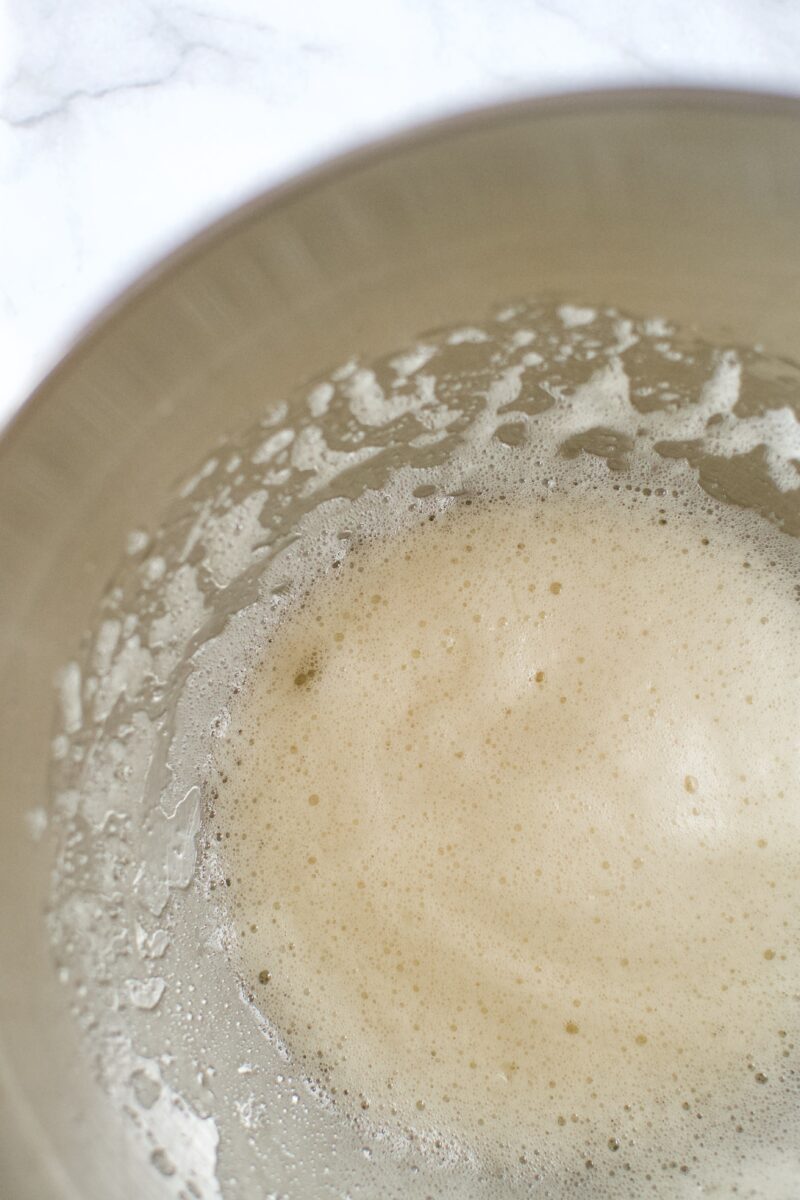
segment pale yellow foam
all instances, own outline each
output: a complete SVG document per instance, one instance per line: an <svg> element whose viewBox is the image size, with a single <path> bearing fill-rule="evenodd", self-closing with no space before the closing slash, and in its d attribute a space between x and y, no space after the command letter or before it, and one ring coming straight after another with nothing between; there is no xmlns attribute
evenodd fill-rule
<svg viewBox="0 0 800 1200"><path fill-rule="evenodd" d="M689 1116L744 1112L751 1098L777 1093L797 1010L800 894L800 607L789 582L721 526L654 499L636 505L553 496L549 501L461 505L397 538L355 549L280 627L232 716L232 732L221 754L216 821L228 851L233 909L246 984L311 1074L374 1121L448 1133L479 1150L542 1147L580 1164L594 1146L628 1159L646 1152L655 1127L675 1130L676 1154L689 1161Z"/></svg>

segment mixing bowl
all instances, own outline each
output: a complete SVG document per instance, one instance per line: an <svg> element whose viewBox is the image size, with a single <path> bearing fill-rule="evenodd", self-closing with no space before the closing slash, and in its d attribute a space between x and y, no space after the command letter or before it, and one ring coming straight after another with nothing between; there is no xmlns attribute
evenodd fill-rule
<svg viewBox="0 0 800 1200"><path fill-rule="evenodd" d="M29 400L0 444L0 605L2 834L0 852L0 1192L10 1200L379 1195L423 1196L439 1191L443 1169L412 1145L369 1146L294 1070L278 1033L257 1020L226 961L210 867L203 868L202 779L190 776L211 733L200 717L214 697L194 701L195 730L175 699L195 678L235 677L236 664L214 660L213 646L224 624L246 609L264 564L321 500L346 504L406 465L419 472L421 501L460 433L414 423L411 408L348 425L331 397L356 360L369 364L424 344L445 356L466 343L476 351L519 311L545 328L580 329L584 311L603 312L609 326L647 317L655 348L639 359L639 415L662 382L657 365L681 360L686 369L659 414L676 425L669 453L689 460L708 494L756 509L791 535L800 532L800 490L776 479L761 429L780 412L789 439L800 406L800 104L792 99L719 92L657 90L604 92L527 101L453 118L337 160L257 199L194 240L113 304ZM734 417L760 422L745 454L702 454L700 434L681 425L710 361L735 346L751 367ZM577 445L623 477L634 429L615 439L613 415L594 414ZM536 409L530 405L503 425L506 441L536 436ZM281 455L302 429L307 454L294 487ZM489 1195L495 1184L478 1170L453 1187ZM151 620L177 624L140 638L136 623L147 603ZM588 368L564 365L562 390ZM258 502L252 506L253 462L260 466ZM213 511L216 524L198 531L199 514ZM469 364L473 373L490 371L489 359Z"/></svg>

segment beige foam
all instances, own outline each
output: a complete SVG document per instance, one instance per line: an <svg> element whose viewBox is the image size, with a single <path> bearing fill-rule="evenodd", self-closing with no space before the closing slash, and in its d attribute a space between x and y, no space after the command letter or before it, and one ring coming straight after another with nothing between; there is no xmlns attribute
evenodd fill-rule
<svg viewBox="0 0 800 1200"><path fill-rule="evenodd" d="M354 1111L378 1123L442 1132L484 1153L524 1159L533 1146L580 1163L593 1146L631 1160L671 1137L688 1162L687 1113L736 1114L767 1089L778 1095L800 989L796 944L800 900L800 610L790 582L721 523L689 516L678 503L554 497L548 500L461 505L393 539L358 548L286 618L233 712L232 732L221 754L217 820L229 856L232 903L245 981L311 1074Z"/></svg>

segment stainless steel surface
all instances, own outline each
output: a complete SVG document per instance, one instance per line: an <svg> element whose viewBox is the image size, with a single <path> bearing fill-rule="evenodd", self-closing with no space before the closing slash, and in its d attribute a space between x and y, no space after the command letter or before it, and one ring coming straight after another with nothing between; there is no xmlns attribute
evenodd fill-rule
<svg viewBox="0 0 800 1200"><path fill-rule="evenodd" d="M42 924L51 863L29 834L25 813L47 803L54 673L72 654L119 559L127 530L157 523L176 480L201 461L221 435L249 425L293 386L355 353L369 358L404 345L422 329L473 319L508 298L562 295L583 303L610 303L639 314L659 313L712 339L764 346L772 355L800 356L800 101L709 92L657 91L601 93L527 102L451 120L334 163L253 203L192 243L117 304L44 383L8 431L0 447L0 649L5 694L0 713L2 836L0 840L0 1194L8 1200L161 1196L164 1180L132 1154L112 1107L101 1092L56 980Z"/></svg>

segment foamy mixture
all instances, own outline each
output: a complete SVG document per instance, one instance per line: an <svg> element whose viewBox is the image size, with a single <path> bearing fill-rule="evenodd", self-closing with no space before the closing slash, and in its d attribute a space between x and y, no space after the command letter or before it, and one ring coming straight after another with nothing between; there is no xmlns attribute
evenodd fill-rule
<svg viewBox="0 0 800 1200"><path fill-rule="evenodd" d="M265 377L263 407L181 478L153 524L128 530L119 561L72 657L57 674L49 804L27 813L29 829L53 863L47 921L57 979L127 1153L132 1193L207 1200L264 1200L264 1196L460 1200L684 1200L701 1195L797 1200L800 1190L800 770L800 365L757 348L712 343L666 319L554 301L509 304L468 324L429 331L376 357L351 357L279 394Z"/></svg>
<svg viewBox="0 0 800 1200"><path fill-rule="evenodd" d="M461 501L386 539L374 538L350 549L283 619L232 709L231 728L218 757L212 829L224 848L240 966L247 987L311 1078L358 1120L445 1140L481 1161L500 1159L522 1173L539 1160L589 1168L601 1158L622 1170L694 1169L699 1121L714 1129L715 1148L737 1139L740 1157L765 1150L746 1116L753 1099L795 1087L787 1060L798 1020L800 890L800 609L794 583L765 540L764 554L738 536L735 516L711 519L666 498L629 503L608 493ZM797 1133L773 1127L775 1144Z"/></svg>

